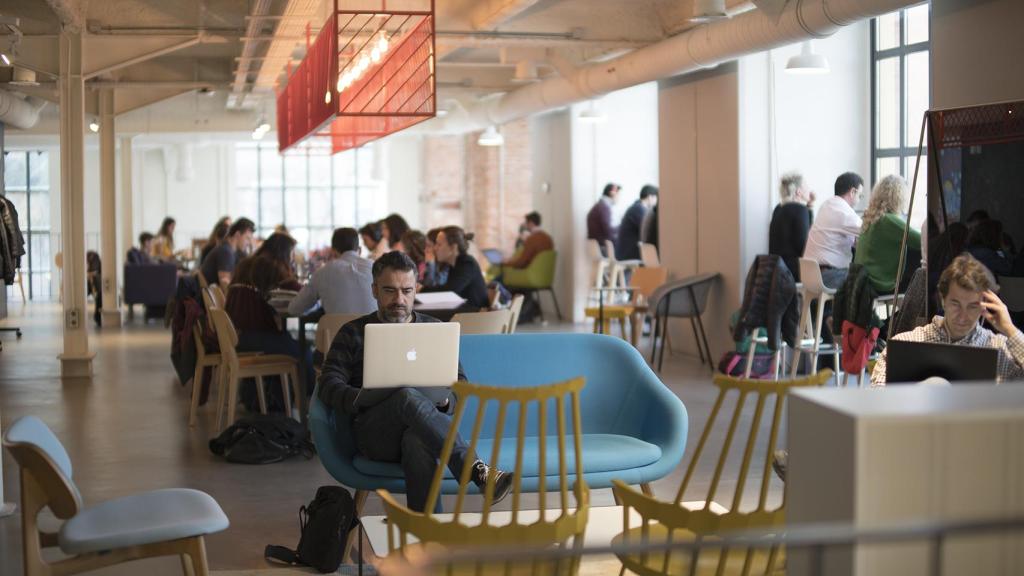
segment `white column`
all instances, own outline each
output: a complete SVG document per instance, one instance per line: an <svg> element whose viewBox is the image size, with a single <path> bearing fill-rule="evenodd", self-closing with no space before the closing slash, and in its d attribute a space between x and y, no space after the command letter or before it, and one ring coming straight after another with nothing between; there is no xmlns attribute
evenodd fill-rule
<svg viewBox="0 0 1024 576"><path fill-rule="evenodd" d="M133 206L132 164L133 160L132 149L132 136L121 136L120 142L120 196L121 232L122 239L119 254L123 255L137 242L133 223L134 219ZM122 287L123 285L123 277L119 276ZM118 272L123 269L119 265Z"/></svg>
<svg viewBox="0 0 1024 576"><path fill-rule="evenodd" d="M102 277L101 282L103 297L102 325L107 327L120 326L122 321L117 292L117 271L123 262L117 251L117 223L116 219L115 138L114 89L102 89L99 95L100 119L100 168L101 190L101 238L100 255L102 263Z"/></svg>
<svg viewBox="0 0 1024 576"><path fill-rule="evenodd" d="M60 36L60 153L61 175L61 219L63 266L63 352L59 357L62 377L91 377L93 354L89 349L86 327L86 271L84 213L84 80L82 68L82 35L62 32Z"/></svg>

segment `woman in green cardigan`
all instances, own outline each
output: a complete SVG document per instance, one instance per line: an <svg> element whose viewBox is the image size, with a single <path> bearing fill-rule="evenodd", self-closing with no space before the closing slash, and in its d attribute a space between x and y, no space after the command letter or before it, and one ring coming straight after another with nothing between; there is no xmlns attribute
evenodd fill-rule
<svg viewBox="0 0 1024 576"><path fill-rule="evenodd" d="M908 197L908 186L906 181L898 175L890 175L881 179L873 189L869 205L863 216L862 231L857 243L854 262L860 264L866 268L874 289L880 294L891 293L895 287L901 245L907 221L902 216L907 207ZM921 236L919 231L910 229L907 242L908 262L911 269L919 265L917 261L910 262L915 253L920 258ZM909 275L905 273L905 280L909 279Z"/></svg>

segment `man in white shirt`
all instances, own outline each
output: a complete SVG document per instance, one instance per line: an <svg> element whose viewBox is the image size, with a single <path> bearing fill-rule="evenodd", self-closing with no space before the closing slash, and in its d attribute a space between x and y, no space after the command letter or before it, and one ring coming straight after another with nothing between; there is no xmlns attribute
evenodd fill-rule
<svg viewBox="0 0 1024 576"><path fill-rule="evenodd" d="M835 195L824 202L815 217L809 233L803 257L818 262L821 268L822 276L825 285L831 288L838 288L845 281L852 258L852 250L861 231L862 221L854 210L863 192L863 179L855 173L847 172L838 177L835 184Z"/></svg>
<svg viewBox="0 0 1024 576"><path fill-rule="evenodd" d="M288 307L289 314L295 316L307 314L320 300L325 313L332 314L340 313L364 315L377 310L377 304L372 292L372 261L359 256L359 234L354 228L340 228L335 230L332 239L332 250L337 256L317 270Z"/></svg>

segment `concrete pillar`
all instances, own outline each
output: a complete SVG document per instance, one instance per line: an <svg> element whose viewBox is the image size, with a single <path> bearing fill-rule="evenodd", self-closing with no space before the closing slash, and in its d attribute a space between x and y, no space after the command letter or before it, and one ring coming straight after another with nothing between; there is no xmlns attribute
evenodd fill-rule
<svg viewBox="0 0 1024 576"><path fill-rule="evenodd" d="M99 93L100 131L100 170L101 192L100 212L101 222L100 229L101 233L100 256L103 263L101 283L104 304L102 322L103 326L119 326L121 322L121 315L117 292L117 270L122 263L117 250L116 187L114 90L105 88Z"/></svg>
<svg viewBox="0 0 1024 576"><path fill-rule="evenodd" d="M123 135L120 139L120 192L121 234L122 238L119 255L124 256L130 247L134 246L137 240L134 230L132 166L133 159L132 152L132 137ZM118 272L122 270L122 266L117 266ZM123 287L123 277L120 283Z"/></svg>
<svg viewBox="0 0 1024 576"><path fill-rule="evenodd" d="M61 226L63 261L63 353L59 355L62 377L91 377L93 354L89 349L86 327L86 271L84 209L84 80L82 66L82 35L62 32L60 36L60 75L59 79L60 101Z"/></svg>
<svg viewBox="0 0 1024 576"><path fill-rule="evenodd" d="M117 291L117 271L123 261L117 251L117 243L115 157L115 140L114 89L102 89L99 96L100 118L100 168L101 190L101 244L102 278L101 282L103 297L102 325L106 327L120 326L122 321Z"/></svg>

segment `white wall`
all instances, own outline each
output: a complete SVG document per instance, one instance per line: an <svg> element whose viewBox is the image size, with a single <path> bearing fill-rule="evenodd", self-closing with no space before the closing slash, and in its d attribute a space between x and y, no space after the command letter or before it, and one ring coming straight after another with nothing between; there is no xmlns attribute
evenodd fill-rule
<svg viewBox="0 0 1024 576"><path fill-rule="evenodd" d="M530 138L531 142L533 206L542 216L542 227L551 235L558 253L558 260L554 286L557 298L563 314L571 317L576 283L574 253L582 242L582 236L579 232L581 224L578 203L574 201L572 177L571 111L563 110L533 117L530 122ZM589 207L582 207L583 213Z"/></svg>
<svg viewBox="0 0 1024 576"><path fill-rule="evenodd" d="M586 229L585 222L587 212L600 197L606 182L620 183L622 190L613 211L613 222L618 223L626 210L638 198L641 187L646 184L659 185L658 123L658 87L656 83L648 83L608 94L599 100L599 108L607 117L605 122L596 124L584 122L579 119L580 112L590 107L588 102L571 106L571 156L573 220L576 224L573 252L573 304L566 308L573 310L573 318L577 321L582 320L594 264L588 260L585 248Z"/></svg>
<svg viewBox="0 0 1024 576"><path fill-rule="evenodd" d="M870 24L866 21L840 29L834 36L813 42L814 50L828 59L831 71L825 75L793 75L784 71L788 58L801 52L799 43L739 59L740 173L740 191L744 209L741 215L742 264L745 271L757 254L766 253L770 214L779 199L778 190L780 175L794 170L803 173L806 186L817 193L818 205L834 194L834 181L842 172L855 171L865 178L867 190L871 188L870 175ZM862 201L865 207L869 196L865 194Z"/></svg>
<svg viewBox="0 0 1024 576"><path fill-rule="evenodd" d="M376 145L377 161L380 167L381 178L387 178L387 199L388 211L400 213L412 229L420 229L424 220L422 195L424 191L422 173L423 175L422 149L424 138L418 134L397 134L382 140Z"/></svg>

